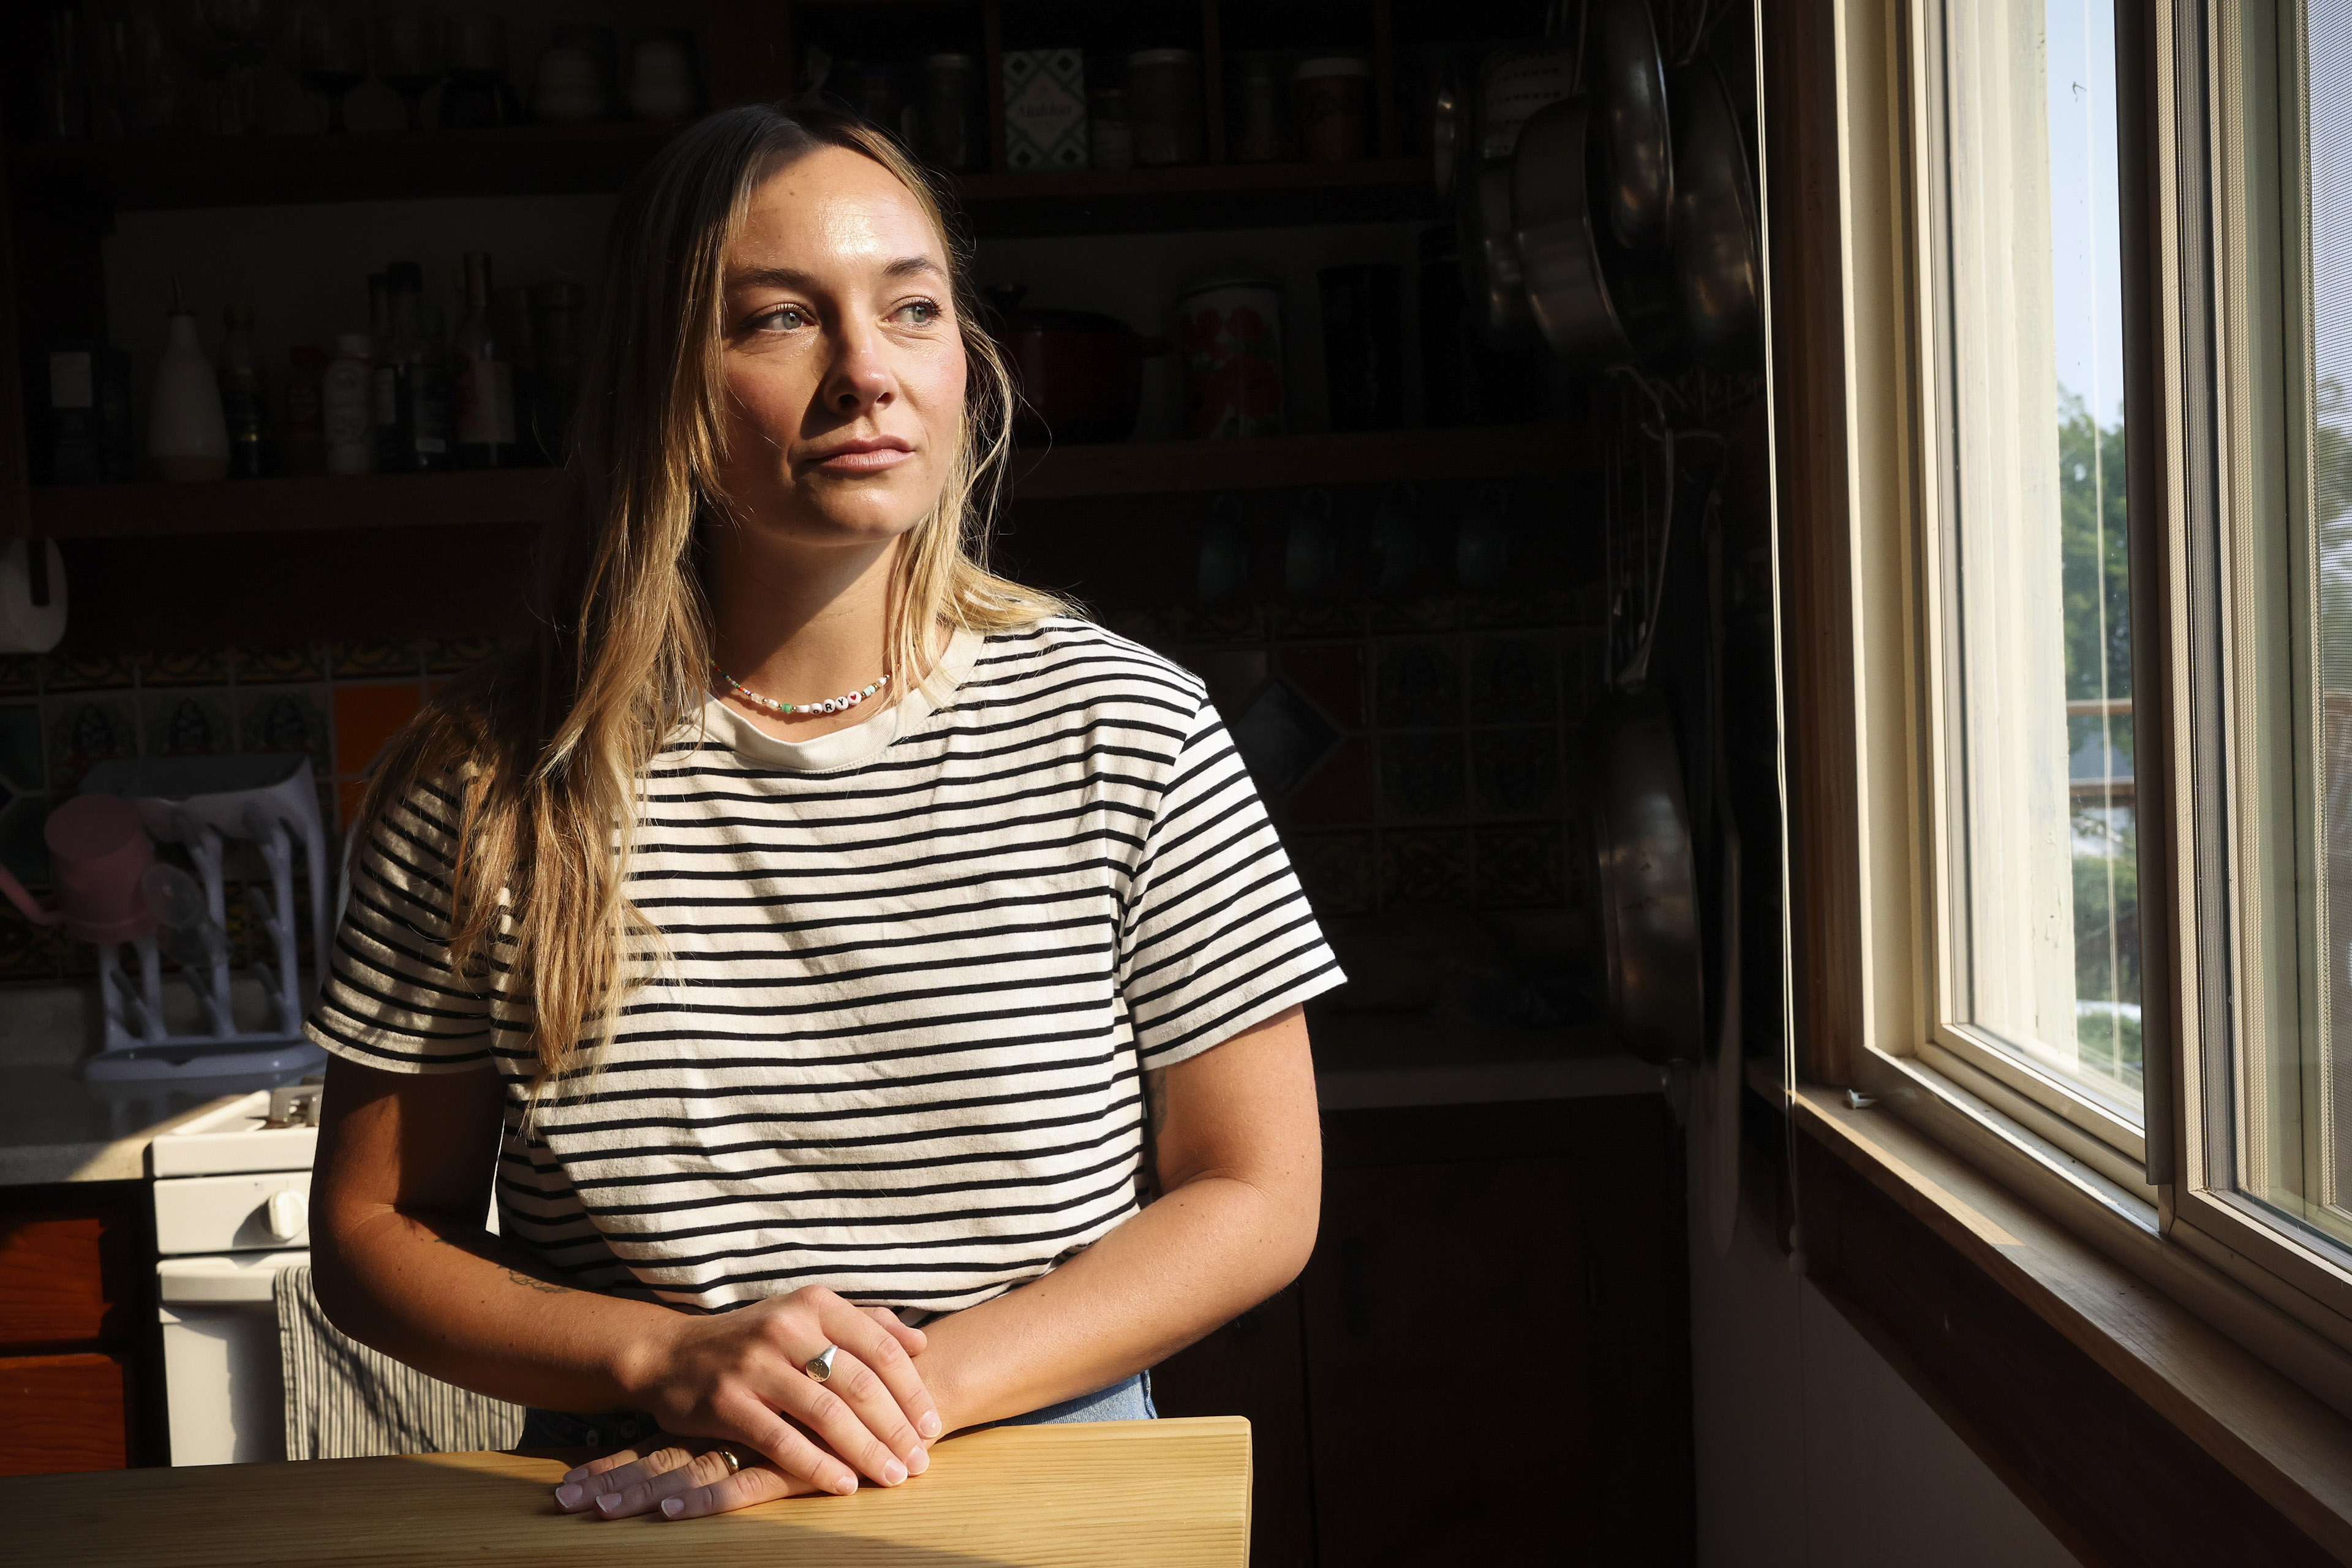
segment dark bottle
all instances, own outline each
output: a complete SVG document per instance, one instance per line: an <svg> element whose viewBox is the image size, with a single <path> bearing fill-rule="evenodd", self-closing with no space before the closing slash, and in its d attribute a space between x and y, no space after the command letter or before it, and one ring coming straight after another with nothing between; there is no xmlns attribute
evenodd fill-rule
<svg viewBox="0 0 2352 1568"><path fill-rule="evenodd" d="M375 384L381 453L380 468L386 472L436 470L448 468L451 458L448 387L438 342L428 327L419 264L403 261L388 267L390 341L379 353Z"/></svg>
<svg viewBox="0 0 2352 1568"><path fill-rule="evenodd" d="M581 319L585 304L585 289L582 284L559 279L541 282L532 288L532 325L536 363L542 395L537 437L553 462L562 462L567 453L571 416L582 371Z"/></svg>
<svg viewBox="0 0 2352 1568"><path fill-rule="evenodd" d="M220 389L230 448L230 478L258 479L266 473L265 391L253 342L253 312L250 306L230 304L224 311L226 331L223 340L219 374Z"/></svg>
<svg viewBox="0 0 2352 1568"><path fill-rule="evenodd" d="M409 467L405 458L409 439L403 426L403 402L399 360L392 325L391 282L388 272L379 272L368 277L369 337L373 351L370 374L372 416L375 446L374 470L401 471Z"/></svg>
<svg viewBox="0 0 2352 1568"><path fill-rule="evenodd" d="M518 461L527 465L544 465L551 461L551 453L537 435L542 423L539 412L543 396L542 381L537 371L529 289L520 286L494 289L491 297L492 334L510 363Z"/></svg>
<svg viewBox="0 0 2352 1568"><path fill-rule="evenodd" d="M323 418L322 386L326 358L316 344L299 344L289 350L290 370L285 387L281 450L283 471L292 475L314 475L326 473L326 447Z"/></svg>
<svg viewBox="0 0 2352 1568"><path fill-rule="evenodd" d="M491 260L486 252L467 252L463 258L465 307L451 352L452 384L458 466L466 468L513 467L518 461L513 364L507 351L498 337L491 310Z"/></svg>

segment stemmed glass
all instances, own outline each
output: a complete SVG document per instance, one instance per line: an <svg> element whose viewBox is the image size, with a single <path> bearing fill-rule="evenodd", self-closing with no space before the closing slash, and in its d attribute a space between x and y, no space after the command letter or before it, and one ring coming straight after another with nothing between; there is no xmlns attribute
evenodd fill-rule
<svg viewBox="0 0 2352 1568"><path fill-rule="evenodd" d="M258 121L257 68L266 59L284 18L278 0L180 0L177 8L181 39L212 88L211 129L215 134L236 135L255 130Z"/></svg>
<svg viewBox="0 0 2352 1568"><path fill-rule="evenodd" d="M400 94L406 107L407 130L422 130L422 99L441 76L439 37L430 18L415 13L395 13L377 17L374 28L376 78Z"/></svg>
<svg viewBox="0 0 2352 1568"><path fill-rule="evenodd" d="M368 73L365 30L361 17L349 12L314 7L304 12L301 20L299 45L299 77L306 87L327 96L330 134L346 132L345 100L350 91L365 81Z"/></svg>

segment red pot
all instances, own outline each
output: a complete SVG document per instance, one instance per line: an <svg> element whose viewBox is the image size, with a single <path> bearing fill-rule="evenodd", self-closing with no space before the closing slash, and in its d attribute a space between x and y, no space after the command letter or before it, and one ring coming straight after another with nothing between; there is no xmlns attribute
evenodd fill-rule
<svg viewBox="0 0 2352 1568"><path fill-rule="evenodd" d="M1021 393L1014 421L1015 438L1024 444L1108 442L1126 439L1132 432L1140 408L1141 360L1168 353L1168 340L1140 336L1113 316L1076 310L1019 310L1003 316L995 335Z"/></svg>

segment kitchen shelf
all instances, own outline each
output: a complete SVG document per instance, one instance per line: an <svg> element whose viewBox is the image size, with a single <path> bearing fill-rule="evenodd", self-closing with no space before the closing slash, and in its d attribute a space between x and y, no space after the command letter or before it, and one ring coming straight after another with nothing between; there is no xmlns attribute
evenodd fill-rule
<svg viewBox="0 0 2352 1568"><path fill-rule="evenodd" d="M1022 451L1013 461L1015 500L1046 500L1322 485L1421 481L1580 471L1599 461L1600 444L1590 428L1565 425L1361 432L1220 441L1134 442ZM499 527L540 522L553 514L561 490L552 469L518 469L486 472L282 479L194 485L154 483L37 487L31 493L35 531L60 540L319 531L389 527Z"/></svg>
<svg viewBox="0 0 2352 1568"><path fill-rule="evenodd" d="M10 181L24 193L71 205L95 199L114 211L605 192L619 189L679 128L620 122L576 127L533 126L466 131L152 139L119 142L25 143L9 150ZM1437 208L1428 158L1399 158L1341 163L1204 164L1163 168L970 174L955 178L962 205L975 231L986 236L1263 226L1340 221L1393 221L1434 217Z"/></svg>

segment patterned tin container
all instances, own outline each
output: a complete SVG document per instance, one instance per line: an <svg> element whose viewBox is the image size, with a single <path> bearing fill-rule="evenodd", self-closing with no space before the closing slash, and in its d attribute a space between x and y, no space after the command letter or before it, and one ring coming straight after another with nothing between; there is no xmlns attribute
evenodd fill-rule
<svg viewBox="0 0 2352 1568"><path fill-rule="evenodd" d="M1285 394L1281 324L1281 292L1276 283L1257 279L1226 280L1198 287L1184 296L1181 306L1187 403L1187 433L1195 437L1225 437L1280 434L1285 428Z"/></svg>
<svg viewBox="0 0 2352 1568"><path fill-rule="evenodd" d="M1087 100L1083 52L1076 48L1006 51L1002 57L1007 167L1015 170L1082 169L1089 165Z"/></svg>

